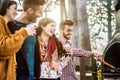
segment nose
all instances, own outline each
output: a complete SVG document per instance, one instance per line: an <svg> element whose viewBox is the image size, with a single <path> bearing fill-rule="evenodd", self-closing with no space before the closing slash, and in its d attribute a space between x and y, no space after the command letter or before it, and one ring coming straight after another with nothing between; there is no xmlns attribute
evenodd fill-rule
<svg viewBox="0 0 120 80"><path fill-rule="evenodd" d="M56 27L52 30L55 31L56 31Z"/></svg>
<svg viewBox="0 0 120 80"><path fill-rule="evenodd" d="M56 30L54 28L53 32L54 34Z"/></svg>
<svg viewBox="0 0 120 80"><path fill-rule="evenodd" d="M72 31L71 30L69 34L72 35Z"/></svg>
<svg viewBox="0 0 120 80"><path fill-rule="evenodd" d="M18 15L17 11L15 14L16 15Z"/></svg>
<svg viewBox="0 0 120 80"><path fill-rule="evenodd" d="M15 10L15 15L18 15L17 10Z"/></svg>

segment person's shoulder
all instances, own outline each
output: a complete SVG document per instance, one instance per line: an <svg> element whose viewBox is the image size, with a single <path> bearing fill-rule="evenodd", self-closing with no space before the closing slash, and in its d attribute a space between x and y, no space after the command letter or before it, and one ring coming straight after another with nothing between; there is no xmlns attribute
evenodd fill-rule
<svg viewBox="0 0 120 80"><path fill-rule="evenodd" d="M0 19L3 18L2 14L1 16L0 14Z"/></svg>
<svg viewBox="0 0 120 80"><path fill-rule="evenodd" d="M0 22L1 22L5 21L4 17L0 15Z"/></svg>
<svg viewBox="0 0 120 80"><path fill-rule="evenodd" d="M17 24L22 24L22 23L16 20L14 20L14 23Z"/></svg>
<svg viewBox="0 0 120 80"><path fill-rule="evenodd" d="M6 22L3 16L0 15L0 25L6 25Z"/></svg>
<svg viewBox="0 0 120 80"><path fill-rule="evenodd" d="M16 20L14 20L14 24L19 28L24 27L28 24L25 24Z"/></svg>

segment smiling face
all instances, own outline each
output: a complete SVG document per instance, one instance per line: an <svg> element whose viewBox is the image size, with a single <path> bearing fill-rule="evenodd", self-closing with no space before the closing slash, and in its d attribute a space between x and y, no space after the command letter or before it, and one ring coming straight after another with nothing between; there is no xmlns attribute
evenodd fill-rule
<svg viewBox="0 0 120 80"><path fill-rule="evenodd" d="M33 23L37 21L37 18L41 17L43 13L44 3L45 5L45 0L23 0L23 9L25 13L25 17L27 21L28 19L28 22L33 22Z"/></svg>
<svg viewBox="0 0 120 80"><path fill-rule="evenodd" d="M39 7L38 5L36 9L32 9L31 7L31 10L29 12L29 21L32 22L36 22L37 20L37 18L42 17L43 11L44 6L40 5Z"/></svg>
<svg viewBox="0 0 120 80"><path fill-rule="evenodd" d="M38 36L43 37L48 39L54 35L55 33L56 27L56 23L53 19L49 18L42 18L38 23L38 27L36 32Z"/></svg>
<svg viewBox="0 0 120 80"><path fill-rule="evenodd" d="M11 5L7 10L5 16L9 17L8 18L8 21L13 21L14 19L17 14L17 5L15 4Z"/></svg>
<svg viewBox="0 0 120 80"><path fill-rule="evenodd" d="M43 33L48 37L52 37L53 35L54 33L55 35L56 25L54 22L52 22L50 23L45 26L43 26Z"/></svg>
<svg viewBox="0 0 120 80"><path fill-rule="evenodd" d="M70 38L72 34L73 26L65 25L65 27L62 31L62 33L63 37L67 39L68 40L70 40Z"/></svg>
<svg viewBox="0 0 120 80"><path fill-rule="evenodd" d="M59 26L60 34L65 38L68 40L69 40L72 34L73 26L73 22L70 20L64 20L60 22Z"/></svg>

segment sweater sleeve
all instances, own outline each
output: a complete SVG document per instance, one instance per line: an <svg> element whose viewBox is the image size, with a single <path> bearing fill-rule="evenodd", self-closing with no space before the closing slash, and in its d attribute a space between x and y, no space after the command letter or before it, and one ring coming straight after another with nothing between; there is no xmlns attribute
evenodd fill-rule
<svg viewBox="0 0 120 80"><path fill-rule="evenodd" d="M76 48L72 48L73 54L75 56L84 56L89 57L90 55L90 51L88 51Z"/></svg>
<svg viewBox="0 0 120 80"><path fill-rule="evenodd" d="M7 33L5 29L4 31L5 28L4 27L6 26L0 25L1 29L0 27L0 57L8 57L16 53L21 47L25 39L28 35L26 30L23 28L22 28L14 33L14 34Z"/></svg>

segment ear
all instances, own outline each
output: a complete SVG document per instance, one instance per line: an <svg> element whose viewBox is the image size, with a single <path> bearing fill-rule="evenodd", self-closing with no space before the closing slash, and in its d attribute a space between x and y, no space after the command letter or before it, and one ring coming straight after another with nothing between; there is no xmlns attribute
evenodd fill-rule
<svg viewBox="0 0 120 80"><path fill-rule="evenodd" d="M35 11L31 8L27 8L29 9L27 10L28 14L31 14Z"/></svg>

